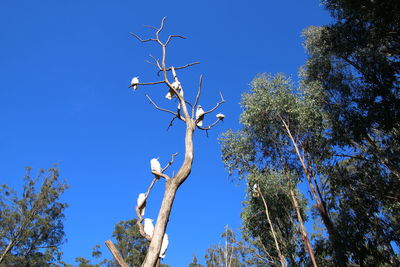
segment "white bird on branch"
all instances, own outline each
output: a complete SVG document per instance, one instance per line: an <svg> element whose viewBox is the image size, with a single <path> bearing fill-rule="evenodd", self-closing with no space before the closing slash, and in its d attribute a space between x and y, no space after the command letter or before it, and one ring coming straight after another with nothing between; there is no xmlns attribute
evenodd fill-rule
<svg viewBox="0 0 400 267"><path fill-rule="evenodd" d="M201 127L203 125L204 113L205 113L201 106L202 105L198 105L197 107L196 114L196 120L198 120L197 125Z"/></svg>
<svg viewBox="0 0 400 267"><path fill-rule="evenodd" d="M144 216L145 212L146 204L145 200L146 196L145 198L145 193L140 193L137 200L137 205L139 209L141 212L141 216Z"/></svg>
<svg viewBox="0 0 400 267"><path fill-rule="evenodd" d="M172 88L174 89L183 96L181 93L182 89L181 83L177 80L175 80L171 85ZM175 93L174 92L171 88L170 88L168 92L165 97L166 98L169 100L171 100Z"/></svg>
<svg viewBox="0 0 400 267"><path fill-rule="evenodd" d="M151 164L151 169L153 173L153 171L161 173L161 167L160 163L157 158L153 158L153 160L152 158L150 162Z"/></svg>
<svg viewBox="0 0 400 267"><path fill-rule="evenodd" d="M145 234L151 237L153 236L154 228L154 226L152 222L153 222L153 219L145 218L144 221L144 230Z"/></svg>
<svg viewBox="0 0 400 267"><path fill-rule="evenodd" d="M220 120L221 120L222 122L225 117L225 115L221 113L219 113L215 116Z"/></svg>
<svg viewBox="0 0 400 267"><path fill-rule="evenodd" d="M258 197L259 197L258 185L256 184L254 184L253 187L253 195L252 193L253 197L257 198Z"/></svg>
<svg viewBox="0 0 400 267"><path fill-rule="evenodd" d="M133 90L136 91L138 87L139 80L138 78L140 77L136 76L138 77L134 77L132 78L130 87L133 87Z"/></svg>
<svg viewBox="0 0 400 267"><path fill-rule="evenodd" d="M163 239L161 248L159 256L161 258L165 258L166 252L166 251L168 247L169 241L168 236L165 232Z"/></svg>

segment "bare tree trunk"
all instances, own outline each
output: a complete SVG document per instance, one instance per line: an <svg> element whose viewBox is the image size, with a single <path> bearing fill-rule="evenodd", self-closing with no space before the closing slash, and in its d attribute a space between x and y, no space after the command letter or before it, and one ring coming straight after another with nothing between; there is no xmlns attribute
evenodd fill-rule
<svg viewBox="0 0 400 267"><path fill-rule="evenodd" d="M282 266L285 267L287 266L285 258L282 253L277 239L275 231L273 227L272 222L270 219L268 206L262 193L260 189L261 188L258 188L258 192L261 197L264 204L265 210L265 211L270 228L272 234L274 239L276 250L277 248L278 256Z"/></svg>
<svg viewBox="0 0 400 267"><path fill-rule="evenodd" d="M12 248L14 244L13 240L10 240L10 241L6 248L2 254L0 258L0 264L2 263L5 257Z"/></svg>
<svg viewBox="0 0 400 267"><path fill-rule="evenodd" d="M194 153L193 148L193 134L195 127L194 120L188 118L186 123L187 127L186 129L185 144L185 158L183 163L175 177L171 179L166 180L166 185L165 191L160 210L158 215L157 220L155 227L153 236L145 259L141 267L155 267L158 260L161 248L162 242L176 193L179 187L185 180L189 175L191 171Z"/></svg>
<svg viewBox="0 0 400 267"><path fill-rule="evenodd" d="M296 197L292 188L290 188L290 192L291 198L297 214L298 221L300 225L300 230L302 235L302 239L305 246L310 257L311 262L313 267L317 267L317 262L316 264L314 253L306 230L304 226L303 220L301 214L299 205Z"/></svg>
<svg viewBox="0 0 400 267"><path fill-rule="evenodd" d="M295 149L297 155L302 166L303 171L307 178L311 193L316 203L317 208L319 212L325 226L328 232L329 238L332 243L337 266L346 266L347 260L334 226L324 203L319 197L312 180L312 179L316 180L314 176L310 171L307 166L304 158L301 154L297 144L293 136L287 123L281 118L282 121L288 135Z"/></svg>
<svg viewBox="0 0 400 267"><path fill-rule="evenodd" d="M105 243L111 252L113 256L117 262L121 267L129 267L129 265L125 262L120 253L114 245L111 240L107 240Z"/></svg>

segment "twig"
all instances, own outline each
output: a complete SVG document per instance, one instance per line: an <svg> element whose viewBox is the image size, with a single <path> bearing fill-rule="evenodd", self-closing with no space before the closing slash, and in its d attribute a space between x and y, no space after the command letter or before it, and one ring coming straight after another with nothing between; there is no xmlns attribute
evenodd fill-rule
<svg viewBox="0 0 400 267"><path fill-rule="evenodd" d="M224 98L223 97L221 91L220 93L221 101L218 102L213 108L208 111L204 112L204 116L205 115L212 112L217 108L223 103L225 102Z"/></svg>
<svg viewBox="0 0 400 267"><path fill-rule="evenodd" d="M148 95L146 93L146 96L156 109L169 113L170 113L179 118L179 115L176 113L172 111L158 107Z"/></svg>
<svg viewBox="0 0 400 267"><path fill-rule="evenodd" d="M170 35L167 40L165 44L165 46L167 46L171 40L171 39L175 37L176 38L188 39L186 37L179 35Z"/></svg>
<svg viewBox="0 0 400 267"><path fill-rule="evenodd" d="M173 164L175 156L178 155L178 152L177 152L173 154L172 153L171 160L162 170L162 174L163 173L167 170L169 166Z"/></svg>
<svg viewBox="0 0 400 267"><path fill-rule="evenodd" d="M139 36L134 33L130 32L130 34L136 37L139 41L144 42L154 41L157 42L157 39L150 38L146 39L143 39L139 37Z"/></svg>
<svg viewBox="0 0 400 267"><path fill-rule="evenodd" d="M200 75L198 90L195 100L194 105L192 107L192 117L193 119L195 114L194 112L195 106L197 106L199 98L201 93L202 83L202 75Z"/></svg>
<svg viewBox="0 0 400 267"><path fill-rule="evenodd" d="M165 83L165 81L159 81L155 82L143 83L139 83L133 84L128 86L128 88L132 87L136 85L153 85L158 84Z"/></svg>
<svg viewBox="0 0 400 267"><path fill-rule="evenodd" d="M152 29L157 30L159 29L153 26L147 25L143 25L143 27L151 28Z"/></svg>
<svg viewBox="0 0 400 267"><path fill-rule="evenodd" d="M220 121L222 120L218 119L215 121L215 122L210 125L206 127L197 126L198 129L199 127L199 129L208 131L210 129L214 126Z"/></svg>
<svg viewBox="0 0 400 267"><path fill-rule="evenodd" d="M151 241L152 238L149 236L145 234L143 225L142 224L143 218L141 214L141 208L144 203L146 203L148 197L155 183L155 182L159 180L158 177L154 177L152 181L146 193L145 192L145 197L143 201L141 206L136 206L136 214L139 219L136 223L138 227L140 234L149 241Z"/></svg>
<svg viewBox="0 0 400 267"><path fill-rule="evenodd" d="M117 262L121 267L129 267L129 265L125 262L117 248L114 245L111 240L107 240L105 243L106 245L109 249L113 256Z"/></svg>
<svg viewBox="0 0 400 267"><path fill-rule="evenodd" d="M167 132L172 125L173 127L173 121L178 117L173 117L169 124L167 128Z"/></svg>
<svg viewBox="0 0 400 267"><path fill-rule="evenodd" d="M200 64L200 62L192 62L194 63L190 63L183 66L178 67L174 67L176 71L177 70L182 69L195 65ZM165 69L165 71L171 71L171 67L169 67ZM157 74L158 76L160 72L164 70L160 70L159 70Z"/></svg>

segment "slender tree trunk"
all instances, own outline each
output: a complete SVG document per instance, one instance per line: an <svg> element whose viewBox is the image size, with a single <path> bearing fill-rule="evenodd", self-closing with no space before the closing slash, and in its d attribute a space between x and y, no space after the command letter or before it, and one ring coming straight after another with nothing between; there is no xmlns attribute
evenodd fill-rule
<svg viewBox="0 0 400 267"><path fill-rule="evenodd" d="M3 253L2 254L0 258L0 264L2 263L6 255L7 255L14 245L13 239L12 241L11 239Z"/></svg>
<svg viewBox="0 0 400 267"><path fill-rule="evenodd" d="M330 217L325 205L319 197L316 189L313 183L312 179L316 179L315 178L308 168L304 158L301 154L297 144L292 135L288 125L283 119L281 119L288 135L294 147L299 160L302 166L303 171L307 178L311 193L316 203L317 208L319 212L323 222L328 232L329 238L332 243L334 252L334 256L337 266L346 266L347 260L340 241L339 237L338 237L333 223Z"/></svg>
<svg viewBox="0 0 400 267"><path fill-rule="evenodd" d="M155 267L159 258L162 242L169 219L170 214L175 197L177 191L179 187L186 179L189 175L191 171L194 154L193 147L193 134L195 127L194 120L188 118L186 122L185 149L185 157L184 161L177 174L172 178L166 181L166 186L164 195L159 213L157 219L152 239L145 259L143 263L142 262L142 267Z"/></svg>
<svg viewBox="0 0 400 267"><path fill-rule="evenodd" d="M272 234L274 239L276 250L277 248L278 256L282 266L285 267L287 266L285 258L282 253L277 239L276 234L271 221L270 219L268 206L262 193L260 189L261 188L258 188L258 192L261 197L264 204L265 210L265 211L270 228Z"/></svg>
<svg viewBox="0 0 400 267"><path fill-rule="evenodd" d="M297 214L298 221L300 225L300 230L302 235L302 239L305 247L310 257L311 262L313 267L317 267L317 265L312 247L306 230L304 226L303 220L301 214L300 208L296 197L292 188L290 188L290 192L291 198Z"/></svg>

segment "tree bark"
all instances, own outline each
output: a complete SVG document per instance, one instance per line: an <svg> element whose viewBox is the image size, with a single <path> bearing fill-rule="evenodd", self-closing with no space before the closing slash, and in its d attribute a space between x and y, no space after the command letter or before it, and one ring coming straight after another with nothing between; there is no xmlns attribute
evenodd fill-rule
<svg viewBox="0 0 400 267"><path fill-rule="evenodd" d="M6 248L2 254L0 258L0 264L2 263L4 259L8 252L12 249L14 241L13 243L13 240L10 240L10 241Z"/></svg>
<svg viewBox="0 0 400 267"><path fill-rule="evenodd" d="M275 231L273 227L272 222L270 219L268 206L262 193L260 189L258 188L259 195L260 195L264 204L265 210L265 211L270 228L272 234L274 239L276 250L277 248L278 256L282 266L285 267L287 267L285 258L282 253L277 239Z"/></svg>
<svg viewBox="0 0 400 267"><path fill-rule="evenodd" d="M329 238L332 243L334 252L335 264L338 266L346 266L347 260L346 256L340 243L341 243L339 238L337 234L333 223L331 219L324 203L319 197L314 185L312 179L314 175L309 170L305 160L301 155L299 148L293 136L287 123L282 119L281 119L288 135L295 149L295 151L301 164L309 185L311 193L316 203L317 208L319 212L323 222L328 232Z"/></svg>
<svg viewBox="0 0 400 267"><path fill-rule="evenodd" d="M310 257L311 262L313 267L317 267L317 265L312 247L306 230L304 226L303 220L301 214L300 208L296 197L292 188L290 188L290 192L291 198L297 214L298 221L300 225L300 230L302 235L302 239L305 247Z"/></svg>
<svg viewBox="0 0 400 267"><path fill-rule="evenodd" d="M185 147L185 157L184 161L177 174L172 179L166 180L165 191L160 210L157 219L155 227L153 236L145 259L143 263L142 262L142 267L155 267L159 258L162 242L169 219L170 214L175 197L177 191L180 185L184 182L191 172L193 159L194 155L193 144L193 133L195 128L195 124L193 119L187 117L186 124Z"/></svg>
<svg viewBox="0 0 400 267"><path fill-rule="evenodd" d="M125 262L120 253L114 245L111 240L107 240L105 243L113 255L113 256L117 262L121 267L129 267L129 265Z"/></svg>

